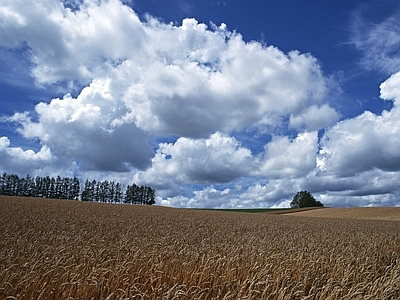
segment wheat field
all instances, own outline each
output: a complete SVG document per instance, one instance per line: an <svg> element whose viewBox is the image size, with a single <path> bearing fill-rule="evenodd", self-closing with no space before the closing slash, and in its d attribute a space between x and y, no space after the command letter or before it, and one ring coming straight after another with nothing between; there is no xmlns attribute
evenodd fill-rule
<svg viewBox="0 0 400 300"><path fill-rule="evenodd" d="M319 218L286 215L256 214L178 209L161 207L88 203L75 201L9 197L0 197L0 299L237 299L400 299L400 223L396 221Z"/></svg>
<svg viewBox="0 0 400 300"><path fill-rule="evenodd" d="M293 213L293 215L300 216L318 217L329 218L342 218L359 219L382 220L387 220L400 221L400 207L354 207L350 208L327 208L315 210L311 210L301 211Z"/></svg>

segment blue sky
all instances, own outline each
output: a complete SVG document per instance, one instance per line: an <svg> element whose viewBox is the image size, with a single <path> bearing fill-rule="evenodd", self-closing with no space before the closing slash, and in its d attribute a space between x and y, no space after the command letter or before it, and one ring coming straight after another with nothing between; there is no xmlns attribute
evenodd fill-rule
<svg viewBox="0 0 400 300"><path fill-rule="evenodd" d="M286 207L297 190L307 190L327 206L363 206L400 205L400 110L398 106L400 99L400 6L397 1L245 1L135 0L118 1L41 0L30 3L22 0L2 0L0 8L0 171L22 175L57 175L149 185L157 189L157 204L180 207Z"/></svg>

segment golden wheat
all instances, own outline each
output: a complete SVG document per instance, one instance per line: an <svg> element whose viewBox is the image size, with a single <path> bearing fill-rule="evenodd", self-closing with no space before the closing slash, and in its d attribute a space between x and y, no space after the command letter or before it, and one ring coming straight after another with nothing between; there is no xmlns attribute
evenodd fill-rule
<svg viewBox="0 0 400 300"><path fill-rule="evenodd" d="M253 214L177 209L158 207L86 203L74 201L0 197L0 298L19 299L400 299L400 222L391 221L349 220L313 218L264 214Z"/></svg>
<svg viewBox="0 0 400 300"><path fill-rule="evenodd" d="M400 207L355 207L351 208L331 208L317 209L313 210L305 209L305 211L296 211L290 214L298 216L303 216L331 218L345 218L356 219L387 220L400 221ZM285 211L277 211L281 213L285 213Z"/></svg>

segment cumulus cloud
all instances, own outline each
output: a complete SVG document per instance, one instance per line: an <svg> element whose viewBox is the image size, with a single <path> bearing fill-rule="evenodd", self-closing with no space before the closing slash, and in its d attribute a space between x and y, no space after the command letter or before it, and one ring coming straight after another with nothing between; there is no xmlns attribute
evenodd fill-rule
<svg viewBox="0 0 400 300"><path fill-rule="evenodd" d="M98 178L97 174L153 186L158 192L158 203L165 205L200 207L234 207L287 206L296 191L308 188L333 205L337 196L348 204L355 198L374 203L380 199L392 204L394 193L386 194L393 184L388 174L397 174L400 169L399 142L399 124L400 75L396 74L381 85L381 98L394 102L393 108L378 115L366 112L355 118L338 122L340 115L325 102L330 83L324 76L315 57L295 51L284 53L277 48L252 41L247 43L239 33L229 30L227 25L203 24L194 19L185 19L179 24L167 24L150 16L141 19L126 3L116 0L92 0L76 1L42 0L33 2L18 0L4 0L0 5L0 48L23 52L32 68L30 73L37 85L62 87L66 96L36 104L34 112L18 112L0 120L15 124L17 132L26 139L39 141L40 150L34 151L11 146L9 138L0 137L1 168L10 172L28 173L32 170L68 169ZM248 131L256 132L260 136L273 136L256 155L231 134ZM356 44L367 56L375 51L362 44ZM386 25L387 31L396 32L397 28L392 20ZM376 28L368 32L372 45L377 37ZM389 53L397 42L394 37L385 58L396 58ZM377 187L374 191L363 188L363 183ZM351 185L343 178L356 175ZM381 68L389 72L389 59ZM165 142L170 135L177 138L172 142ZM324 136L319 141L318 131ZM181 1L182 7L190 1ZM379 58L376 53L370 57Z"/></svg>
<svg viewBox="0 0 400 300"><path fill-rule="evenodd" d="M174 147L178 147L185 142L190 146L190 139L206 138L216 132L227 133L255 128L263 132L281 126L282 120L291 114L301 113L310 105L320 105L328 87L316 59L310 55L293 51L286 54L273 46L265 47L256 42L244 42L240 34L228 30L226 24L206 26L193 19L184 19L181 25L167 24L149 16L143 22L130 7L117 0L101 1L86 0L79 3L61 2L57 0L43 0L33 3L6 0L1 6L0 43L3 47L14 48L24 44L30 50L26 53L33 64L32 75L39 85L64 85L66 89L76 84L85 86L76 98L69 95L36 105L37 118L33 118L29 113L17 113L6 120L19 124L19 133L26 138L37 139L57 157L79 162L84 170L127 171L131 169L146 169L153 155L148 142L152 137L175 134L189 139L179 141ZM200 181L225 181L236 176L222 172L217 177L212 170L203 170L204 174L194 171L188 177Z"/></svg>
<svg viewBox="0 0 400 300"><path fill-rule="evenodd" d="M325 104L319 107L315 105L313 105L307 108L299 114L290 116L290 127L298 129L303 129L309 131L317 131L335 124L340 118L338 113L332 108L329 105Z"/></svg>
<svg viewBox="0 0 400 300"><path fill-rule="evenodd" d="M82 1L79 8L73 11L58 0L44 0L32 2L27 2L19 0L7 0L2 2L0 30L1 46L15 47L26 43L30 49L29 54L34 66L31 72L38 84L52 84L63 81L87 83L100 74L105 74L113 64L132 54L132 49L139 48L136 57L140 56L141 37L143 33L143 25L136 14L127 6L118 1Z"/></svg>
<svg viewBox="0 0 400 300"><path fill-rule="evenodd" d="M184 196L180 195L174 196L164 197L161 204L166 205L180 207L204 207L227 208L235 208L286 207L290 207L290 202L295 193L301 189L305 181L301 178L289 178L273 179L261 181L258 179L243 178L238 180L232 185L228 187L219 187L212 185L206 186L193 192L193 194Z"/></svg>
<svg viewBox="0 0 400 300"><path fill-rule="evenodd" d="M283 192L280 188L282 185L276 182L272 182L269 184L263 184L259 182L255 182L246 188L242 186L243 182L238 182L237 184L231 187L218 188L213 185L205 186L203 189L195 190L191 196L184 196L180 195L165 197L160 201L162 205L178 207L200 208L204 207L221 208L249 208L270 207L277 203L283 203L284 206L288 207L290 201L284 200L283 199L288 198L288 191Z"/></svg>
<svg viewBox="0 0 400 300"><path fill-rule="evenodd" d="M254 168L256 175L253 181L247 182L247 189L242 190L246 183L241 182L238 189L233 188L229 191L230 199L218 205L235 206L239 205L260 207L264 205L277 207L288 206L292 197L297 191L305 189L313 192L316 197L327 206L377 206L381 205L396 206L400 195L398 187L400 160L398 150L400 146L399 100L400 96L400 73L397 73L381 84L381 98L385 101L393 101L393 108L378 115L366 112L354 118L344 120L327 129L318 143L317 132L304 133L291 140L287 137L275 137L265 146L265 150L257 160L259 168ZM190 199L192 204L201 203L200 195L207 195L206 191ZM266 183L261 183L256 179L262 176L264 171ZM286 169L286 176L281 176ZM277 178L273 178L276 171Z"/></svg>
<svg viewBox="0 0 400 300"><path fill-rule="evenodd" d="M140 68L132 61L126 61L118 68L126 74L139 74L138 78L131 78L125 93L126 102L132 107L131 117L135 119L138 126L156 135L175 134L193 138L206 137L216 131L229 132L233 130L243 130L249 127L266 128L273 128L280 125L282 117L294 111L300 111L312 103L320 103L326 91L326 83L316 60L311 56L294 51L287 55L272 46L266 48L255 42L245 43L240 35L228 31L225 26L209 28L193 19L184 19L181 26L162 24L154 20L150 20L151 28L147 27L149 39L155 50L147 52L154 57L145 68Z"/></svg>
<svg viewBox="0 0 400 300"><path fill-rule="evenodd" d="M35 170L39 170L45 167L50 165L53 161L53 157L51 151L47 146L43 146L40 150L36 152L32 150L24 150L20 147L14 147L10 146L10 140L4 136L0 138L0 154L1 158L0 163L0 167L4 172L27 173L31 172Z"/></svg>
<svg viewBox="0 0 400 300"><path fill-rule="evenodd" d="M321 147L320 154L318 158L318 165L323 172L335 174L338 176L352 176L375 168L387 171L400 171L400 154L398 150L400 147L400 110L398 104L400 97L399 89L400 81L400 75L398 72L381 85L381 97L387 100L390 98L395 99L393 108L389 111L383 111L381 115L376 115L368 111L354 118L342 121L331 128L327 130L321 142Z"/></svg>
<svg viewBox="0 0 400 300"><path fill-rule="evenodd" d="M212 134L208 139L192 139L181 137L174 143L161 143L152 162L152 167L145 171L135 175L137 181L151 182L155 185L163 185L164 189L172 184L199 184L220 183L229 182L241 176L247 175L253 167L253 160L250 150L241 146L239 142L234 138L220 132Z"/></svg>
<svg viewBox="0 0 400 300"><path fill-rule="evenodd" d="M394 101L397 108L400 104L400 72L394 74L387 80L380 85L380 89L381 97L383 100L390 101Z"/></svg>
<svg viewBox="0 0 400 300"><path fill-rule="evenodd" d="M253 171L252 175L270 178L299 177L307 174L315 168L318 139L317 132L306 132L298 135L295 139L291 140L285 136L278 136L273 138L272 141L265 146L265 150L260 160L257 168Z"/></svg>
<svg viewBox="0 0 400 300"><path fill-rule="evenodd" d="M204 205L219 198L214 204L221 207L248 206L269 206L284 200L300 186L292 183L315 169L318 137L316 132L299 134L295 139L291 140L286 137L275 137L272 141L265 145L265 152L254 156L250 150L244 147L233 137L218 132L205 139L197 139L180 138L174 143L162 143L152 161L152 167L147 170L135 174L135 181L140 183L145 182L162 190L160 195L169 199L166 203L180 207L183 193L186 197L186 205L193 207ZM187 187L194 184L199 185L201 190L192 193L183 190ZM228 184L232 187L217 189L213 184ZM262 184L258 181L263 177L269 184ZM247 191L242 189L247 186Z"/></svg>
<svg viewBox="0 0 400 300"><path fill-rule="evenodd" d="M124 90L122 101L132 110L131 116L140 128L158 134L174 134L193 137L205 137L216 131L242 130L249 126L274 126L280 117L303 109L310 104L320 102L326 90L326 83L316 59L310 55L294 51L287 54L272 46L266 48L256 42L245 43L239 34L228 31L225 25L208 27L204 24L200 24L194 19L184 19L181 26L162 23L150 17L146 22L141 22L138 17L130 8L115 0L95 2L86 0L79 10L72 11L55 0L43 0L38 3L23 5L17 1L10 2L3 16L6 21L0 32L2 37L11 36L1 44L10 47L27 42L34 67L31 73L39 84L51 84L66 81L88 84L95 78L112 80L115 89ZM15 16L25 21L15 22Z"/></svg>
<svg viewBox="0 0 400 300"><path fill-rule="evenodd" d="M324 174L311 172L299 182L304 189L311 190L317 195L326 206L365 206L369 205L376 206L382 205L393 206L398 206L398 200L400 193L398 188L399 172L389 172L375 168L351 177L339 177L334 174Z"/></svg>
<svg viewBox="0 0 400 300"><path fill-rule="evenodd" d="M49 104L39 103L35 109L38 116L38 121L33 121L27 113L18 113L6 119L20 125L18 130L26 139L39 139L43 145L51 149L54 155L65 161L79 161L83 170L116 171L128 171L133 167L143 169L150 165L150 160L153 154L147 135L132 123L121 123L118 118L126 111L109 92L108 83L96 79L91 85L85 88L76 99L67 94L63 99L53 99Z"/></svg>

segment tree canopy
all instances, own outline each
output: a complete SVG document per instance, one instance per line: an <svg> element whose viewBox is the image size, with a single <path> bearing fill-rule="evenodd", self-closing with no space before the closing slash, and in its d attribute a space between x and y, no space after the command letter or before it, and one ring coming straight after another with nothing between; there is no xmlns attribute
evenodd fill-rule
<svg viewBox="0 0 400 300"><path fill-rule="evenodd" d="M151 205L155 204L155 190L147 186L137 186L136 184L128 185L126 189L120 183L112 181L106 181L86 180L83 190L81 192L80 182L76 177L72 178L62 178L58 175L57 178L47 176L43 177L38 176L34 178L29 175L22 179L17 175L3 173L0 177L0 195L19 196L45 198L66 199L88 201L112 203L119 203L140 204Z"/></svg>
<svg viewBox="0 0 400 300"><path fill-rule="evenodd" d="M323 207L323 204L319 201L316 200L310 192L306 191L299 191L293 198L290 204L291 208L295 208L312 207Z"/></svg>

